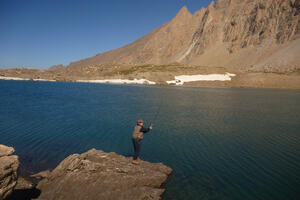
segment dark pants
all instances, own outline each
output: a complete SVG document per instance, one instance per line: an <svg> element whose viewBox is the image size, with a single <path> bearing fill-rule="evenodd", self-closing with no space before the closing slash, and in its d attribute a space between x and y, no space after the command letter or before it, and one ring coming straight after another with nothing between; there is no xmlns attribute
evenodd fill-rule
<svg viewBox="0 0 300 200"><path fill-rule="evenodd" d="M139 139L132 139L133 144L134 148L134 155L133 159L136 160L139 156L141 148L141 140Z"/></svg>

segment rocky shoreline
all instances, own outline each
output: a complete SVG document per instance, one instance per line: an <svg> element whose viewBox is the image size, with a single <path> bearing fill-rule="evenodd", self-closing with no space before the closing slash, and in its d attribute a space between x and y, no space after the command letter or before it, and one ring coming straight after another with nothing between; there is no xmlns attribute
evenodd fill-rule
<svg viewBox="0 0 300 200"><path fill-rule="evenodd" d="M0 79L5 80L44 81L69 82L106 83L104 84L132 84L155 85L159 85L194 86L240 88L263 88L286 89L300 89L300 71L273 72L263 71L239 71L217 67L183 66L172 65L164 66L155 66L150 65L148 66L130 67L125 71L120 70L118 66L112 67L100 67L93 69L96 71L89 71L89 68L75 69L69 69L66 67L58 71L52 70L22 69L12 69L0 70Z"/></svg>
<svg viewBox="0 0 300 200"><path fill-rule="evenodd" d="M0 144L0 200L21 199L38 199L42 200L61 199L67 200L86 199L123 199L125 200L160 199L165 190L163 186L172 171L172 169L160 163L152 163L145 161L141 161L138 165L132 164L132 158L119 155L113 152L107 153L100 150L93 149L81 154L72 154L65 159L52 171L47 171L41 172L32 176L38 180L36 185L18 176L18 170L20 163L17 155L12 155L14 151L13 147L8 147Z"/></svg>

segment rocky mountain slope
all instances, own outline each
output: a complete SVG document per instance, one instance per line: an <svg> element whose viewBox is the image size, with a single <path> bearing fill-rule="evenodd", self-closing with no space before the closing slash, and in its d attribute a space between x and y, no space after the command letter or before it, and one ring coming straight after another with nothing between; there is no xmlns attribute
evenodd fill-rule
<svg viewBox="0 0 300 200"><path fill-rule="evenodd" d="M90 58L71 63L68 67L73 68L102 65L100 64L125 64L130 65L153 64L158 65L174 63L179 63L189 65L195 65L217 67L222 67L245 72L251 71L278 72L288 72L300 69L300 60L298 54L300 51L300 20L299 16L300 12L300 0L218 0L216 3L212 2L208 8L203 8L192 15L185 6L179 12L171 21L165 24L143 37L134 42L123 47L100 54Z"/></svg>

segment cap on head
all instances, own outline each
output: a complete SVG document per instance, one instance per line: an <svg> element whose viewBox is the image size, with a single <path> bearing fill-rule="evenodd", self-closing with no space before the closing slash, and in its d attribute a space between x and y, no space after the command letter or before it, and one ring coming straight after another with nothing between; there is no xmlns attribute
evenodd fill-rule
<svg viewBox="0 0 300 200"><path fill-rule="evenodd" d="M143 120L138 120L137 123L140 124L138 123L143 123Z"/></svg>

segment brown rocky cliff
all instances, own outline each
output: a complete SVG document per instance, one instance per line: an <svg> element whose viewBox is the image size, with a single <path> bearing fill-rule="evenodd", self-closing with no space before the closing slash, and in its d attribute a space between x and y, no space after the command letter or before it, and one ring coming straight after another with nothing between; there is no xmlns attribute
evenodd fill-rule
<svg viewBox="0 0 300 200"><path fill-rule="evenodd" d="M270 0L242 1L237 0L233 1L227 0L217 1L217 4L212 3L206 10L199 27L196 31L192 39L196 42L195 46L187 58L186 63L200 64L204 65L232 67L239 69L252 67L256 65L258 66L261 61L266 59L280 49L285 44L289 45L291 41L297 39L299 22L299 7L297 7L297 1ZM300 62L294 60L286 61L286 65L282 65L283 70L289 70L290 67L294 68L296 66L289 66L289 64L300 66ZM262 66L256 70L262 70ZM296 52L289 52L292 54L296 54ZM279 69L274 68L277 72Z"/></svg>

